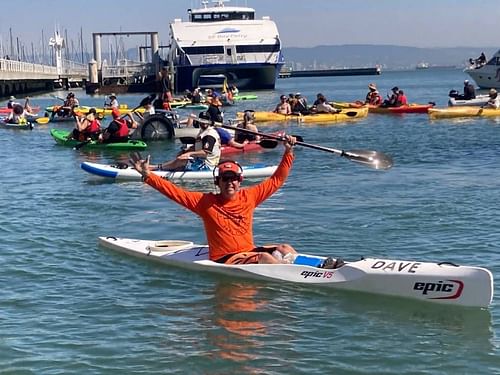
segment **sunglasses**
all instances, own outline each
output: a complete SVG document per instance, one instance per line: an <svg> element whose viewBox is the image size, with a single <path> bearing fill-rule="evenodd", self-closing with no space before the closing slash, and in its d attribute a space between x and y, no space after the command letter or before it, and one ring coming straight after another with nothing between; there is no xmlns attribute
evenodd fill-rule
<svg viewBox="0 0 500 375"><path fill-rule="evenodd" d="M238 181L240 180L240 176L235 174L228 174L220 177L223 182L227 182Z"/></svg>

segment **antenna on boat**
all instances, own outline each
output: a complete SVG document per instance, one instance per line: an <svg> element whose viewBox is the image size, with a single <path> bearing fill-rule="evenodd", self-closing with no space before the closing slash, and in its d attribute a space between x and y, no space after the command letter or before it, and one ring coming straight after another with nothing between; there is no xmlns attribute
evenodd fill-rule
<svg viewBox="0 0 500 375"><path fill-rule="evenodd" d="M230 0L212 0L213 3L216 4L216 7L219 7L223 8L224 6L224 2L228 2Z"/></svg>

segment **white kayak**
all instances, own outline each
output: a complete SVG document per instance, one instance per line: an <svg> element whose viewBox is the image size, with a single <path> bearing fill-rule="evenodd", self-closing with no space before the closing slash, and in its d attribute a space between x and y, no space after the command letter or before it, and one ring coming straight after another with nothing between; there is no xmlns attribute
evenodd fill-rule
<svg viewBox="0 0 500 375"><path fill-rule="evenodd" d="M81 168L87 172L98 176L118 180L141 181L141 175L131 166L125 164L115 165L110 165L87 162L81 163ZM213 179L213 170L206 170L204 171L153 171L151 172L167 180L196 180ZM246 178L261 178L271 176L277 168L277 165L273 165L255 164L256 165L243 166L243 176Z"/></svg>
<svg viewBox="0 0 500 375"><path fill-rule="evenodd" d="M352 262L346 262L337 269L320 268L326 257L301 254L296 257L294 264L277 264L225 265L208 260L208 246L198 245L188 241L158 241L108 237L99 237L99 244L108 249L173 265L200 271L206 271L248 278L273 280L291 283L306 284L407 298L445 304L473 307L487 307L491 302L493 294L493 277L490 271L481 267L460 266L449 263L436 263L368 258Z"/></svg>

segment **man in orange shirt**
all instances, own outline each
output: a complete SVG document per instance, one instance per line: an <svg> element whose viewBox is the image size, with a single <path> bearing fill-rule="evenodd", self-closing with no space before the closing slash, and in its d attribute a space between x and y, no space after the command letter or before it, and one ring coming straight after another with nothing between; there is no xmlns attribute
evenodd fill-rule
<svg viewBox="0 0 500 375"><path fill-rule="evenodd" d="M285 151L281 161L276 171L271 177L260 183L249 188L241 189L242 175L242 168L235 161L222 161L214 171L215 183L221 191L217 194L211 193L191 192L183 189L149 172L149 155L146 160L142 160L136 155L132 155L131 161L146 183L153 187L169 198L200 216L203 222L209 247L209 258L214 261L229 264L274 263L292 263L296 251L288 244L271 245L260 247L255 246L253 239L253 214L256 207L268 198L282 186L286 179L292 166L294 157L292 148L296 141L295 137L287 136L284 141Z"/></svg>

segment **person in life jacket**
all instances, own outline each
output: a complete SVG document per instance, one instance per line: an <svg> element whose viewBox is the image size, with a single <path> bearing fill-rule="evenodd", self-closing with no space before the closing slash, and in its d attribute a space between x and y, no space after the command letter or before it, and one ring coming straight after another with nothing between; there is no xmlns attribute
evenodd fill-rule
<svg viewBox="0 0 500 375"><path fill-rule="evenodd" d="M408 105L408 101L406 96L403 90L399 90L398 93L397 101L396 102L396 106L406 106Z"/></svg>
<svg viewBox="0 0 500 375"><path fill-rule="evenodd" d="M368 84L369 91L366 96L365 100L365 104L373 105L374 106L378 106L382 104L382 98L380 94L377 89L376 85L373 83Z"/></svg>
<svg viewBox="0 0 500 375"><path fill-rule="evenodd" d="M120 117L120 111L117 109L113 109L112 114L113 120L99 137L99 141L103 143L108 143L127 142L129 139L129 125L134 126L124 118Z"/></svg>
<svg viewBox="0 0 500 375"><path fill-rule="evenodd" d="M18 124L25 124L27 123L27 119L26 117L28 114L20 104L16 103L13 106L12 110L7 117L6 120L7 123Z"/></svg>
<svg viewBox="0 0 500 375"><path fill-rule="evenodd" d="M81 116L75 116L76 124L75 128L68 138L69 139L75 139L81 142L89 139L98 140L101 130L101 125L99 121L96 117L96 109L91 107L87 115L83 117Z"/></svg>
<svg viewBox="0 0 500 375"><path fill-rule="evenodd" d="M191 148L182 153L177 155L176 159L166 162L161 163L156 166L152 165L150 169L155 170L182 171L207 170L212 170L218 165L221 154L221 142L219 134L211 125L211 120L202 119L200 115L200 119L205 121L199 121L199 131L196 144Z"/></svg>
<svg viewBox="0 0 500 375"><path fill-rule="evenodd" d="M392 95L386 100L384 100L384 102L382 104L383 107L393 107L398 106L401 104L397 104L400 102L399 97L399 88L396 86L391 89L392 93Z"/></svg>

